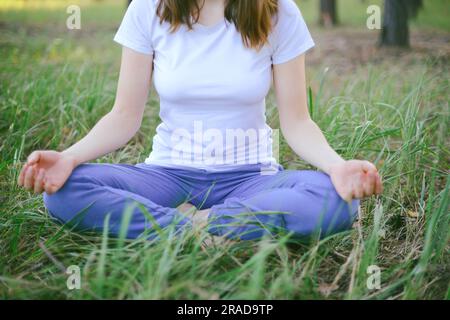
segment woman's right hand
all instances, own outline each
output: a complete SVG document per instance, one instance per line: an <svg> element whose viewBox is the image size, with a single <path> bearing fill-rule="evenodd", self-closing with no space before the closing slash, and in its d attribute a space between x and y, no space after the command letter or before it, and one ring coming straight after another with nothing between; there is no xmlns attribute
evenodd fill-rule
<svg viewBox="0 0 450 320"><path fill-rule="evenodd" d="M72 172L76 165L75 159L70 155L55 151L47 150L40 151L35 151L30 154L19 175L18 181L18 185L36 193L41 193L44 191L48 194L54 193L62 187Z"/></svg>

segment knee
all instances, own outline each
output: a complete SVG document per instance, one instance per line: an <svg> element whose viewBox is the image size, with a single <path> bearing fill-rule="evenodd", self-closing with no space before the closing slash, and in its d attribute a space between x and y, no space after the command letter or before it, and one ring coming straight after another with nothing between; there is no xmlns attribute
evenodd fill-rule
<svg viewBox="0 0 450 320"><path fill-rule="evenodd" d="M324 198L324 202L323 217L321 221L321 235L326 236L350 229L357 216L360 200L355 199L350 202L348 202L341 198L332 184L330 179L331 187L327 191Z"/></svg>
<svg viewBox="0 0 450 320"><path fill-rule="evenodd" d="M56 199L59 197L58 192L55 193L51 195L45 192L44 192L42 196L44 205L48 212L54 217L55 217L54 212L59 211L60 210L55 210L58 206L59 199Z"/></svg>
<svg viewBox="0 0 450 320"><path fill-rule="evenodd" d="M66 219L64 219L64 213L65 211L63 205L66 201L65 197L63 197L60 191L55 192L57 193L51 194L51 195L45 192L43 194L43 202L45 207L49 213L51 217L55 218L61 222L66 222Z"/></svg>
<svg viewBox="0 0 450 320"><path fill-rule="evenodd" d="M306 170L304 171L296 171L292 174L290 176L291 185L292 189L297 191L301 193L306 190L318 198L324 199L328 203L336 205L340 205L342 202L346 202L339 196L328 174L318 171Z"/></svg>
<svg viewBox="0 0 450 320"><path fill-rule="evenodd" d="M292 217L285 218L288 225L301 237L309 238L318 233L321 238L343 231L350 229L357 215L359 204L359 200L353 200L350 204L339 196L329 176L321 172L309 171L303 174L303 179L298 180L303 183L298 183L294 188L298 193L303 204L295 210L296 214Z"/></svg>
<svg viewBox="0 0 450 320"><path fill-rule="evenodd" d="M329 176L321 171L309 170L294 170L292 171L286 171L286 180L284 186L292 189L295 191L302 193L305 189L314 194L320 197L323 197L325 193L335 191L334 186ZM334 197L334 194L331 194L330 197Z"/></svg>
<svg viewBox="0 0 450 320"><path fill-rule="evenodd" d="M359 200L353 200L350 204L341 198L333 184L330 177L325 173L315 171L317 172L310 172L309 179L305 182L306 188L310 192L314 194L317 198L321 199L320 203L323 203L323 207L326 215L334 215L338 213L345 215L349 215L353 220L356 216L359 204Z"/></svg>
<svg viewBox="0 0 450 320"><path fill-rule="evenodd" d="M80 169L77 167L69 177L63 186L56 192L52 194L49 194L45 192L43 194L43 201L44 205L52 217L53 217L62 222L67 222L71 220L74 216L72 208L77 207L77 203L79 203L81 199L76 200L76 191L82 188L79 183L79 177L82 176L82 168Z"/></svg>
<svg viewBox="0 0 450 320"><path fill-rule="evenodd" d="M71 219L71 215L68 209L73 200L70 198L69 193L65 192L66 191L61 189L56 192L52 194L49 194L45 192L43 194L43 201L44 205L51 216L62 222L67 222Z"/></svg>

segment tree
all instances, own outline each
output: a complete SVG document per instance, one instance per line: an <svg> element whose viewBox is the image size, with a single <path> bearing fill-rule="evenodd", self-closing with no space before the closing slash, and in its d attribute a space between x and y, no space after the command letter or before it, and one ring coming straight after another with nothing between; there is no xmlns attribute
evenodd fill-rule
<svg viewBox="0 0 450 320"><path fill-rule="evenodd" d="M423 5L423 0L385 0L384 7L384 11L383 26L380 39L380 44L383 46L392 46L409 47L410 43L409 30L409 26L408 24L410 19L416 17L419 10Z"/></svg>
<svg viewBox="0 0 450 320"><path fill-rule="evenodd" d="M336 25L338 22L337 15L337 11L336 0L320 0L320 16L319 23L324 26L326 27L330 27Z"/></svg>

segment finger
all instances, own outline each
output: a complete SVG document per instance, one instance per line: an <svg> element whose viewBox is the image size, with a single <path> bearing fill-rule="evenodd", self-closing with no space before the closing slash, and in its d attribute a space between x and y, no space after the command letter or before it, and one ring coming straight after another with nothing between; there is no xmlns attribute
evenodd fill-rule
<svg viewBox="0 0 450 320"><path fill-rule="evenodd" d="M376 186L375 188L376 194L381 194L383 191L383 187L381 178L377 173L375 182Z"/></svg>
<svg viewBox="0 0 450 320"><path fill-rule="evenodd" d="M372 171L376 172L377 170L375 166L375 165L368 161L362 161L361 165L361 169L366 173Z"/></svg>
<svg viewBox="0 0 450 320"><path fill-rule="evenodd" d="M363 183L363 188L364 196L368 197L373 195L374 193L376 181L375 183L375 174L371 172L370 172L365 175Z"/></svg>
<svg viewBox="0 0 450 320"><path fill-rule="evenodd" d="M44 184L44 189L46 193L50 195L56 192L58 189L56 185L49 181L46 181Z"/></svg>
<svg viewBox="0 0 450 320"><path fill-rule="evenodd" d="M336 191L341 198L347 202L350 202L352 199L352 192L346 191L336 190Z"/></svg>
<svg viewBox="0 0 450 320"><path fill-rule="evenodd" d="M24 185L24 181L25 173L28 167L28 166L26 163L23 165L18 177L18 184L19 186L23 186Z"/></svg>
<svg viewBox="0 0 450 320"><path fill-rule="evenodd" d="M353 189L354 198L359 199L365 198L364 197L364 191L361 185L358 186Z"/></svg>
<svg viewBox="0 0 450 320"><path fill-rule="evenodd" d="M41 152L37 151L33 151L29 156L27 160L27 163L30 165L36 164L39 160L41 155Z"/></svg>
<svg viewBox="0 0 450 320"><path fill-rule="evenodd" d="M42 193L43 189L43 183L44 173L44 169L39 169L38 174L37 172L36 178L34 184L34 192L37 193Z"/></svg>
<svg viewBox="0 0 450 320"><path fill-rule="evenodd" d="M29 190L31 190L34 184L34 168L31 166L29 166L26 171L24 179L24 187Z"/></svg>
<svg viewBox="0 0 450 320"><path fill-rule="evenodd" d="M351 202L353 200L353 196L351 191L349 192L347 192L342 198L347 202Z"/></svg>
<svg viewBox="0 0 450 320"><path fill-rule="evenodd" d="M353 186L352 191L353 189L353 194L354 198L360 199L364 197L364 189L362 183L362 174L357 180L353 182Z"/></svg>

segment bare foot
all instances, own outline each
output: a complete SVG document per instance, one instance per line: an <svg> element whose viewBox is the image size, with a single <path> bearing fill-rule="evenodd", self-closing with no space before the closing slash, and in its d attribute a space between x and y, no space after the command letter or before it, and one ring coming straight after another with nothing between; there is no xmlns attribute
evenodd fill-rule
<svg viewBox="0 0 450 320"><path fill-rule="evenodd" d="M207 227L208 221L208 216L211 209L197 210L196 207L189 203L184 203L178 207L178 210L192 221L193 227L195 231L203 230ZM208 237L204 238L202 247L204 248L212 246L228 244L234 243L235 241L227 239L224 237L214 236L208 233Z"/></svg>
<svg viewBox="0 0 450 320"><path fill-rule="evenodd" d="M209 210L210 209L201 210L197 210L197 208L191 204L189 203L184 203L177 208L180 212L191 220L193 224L193 227L198 230L203 228L207 225L207 221Z"/></svg>

